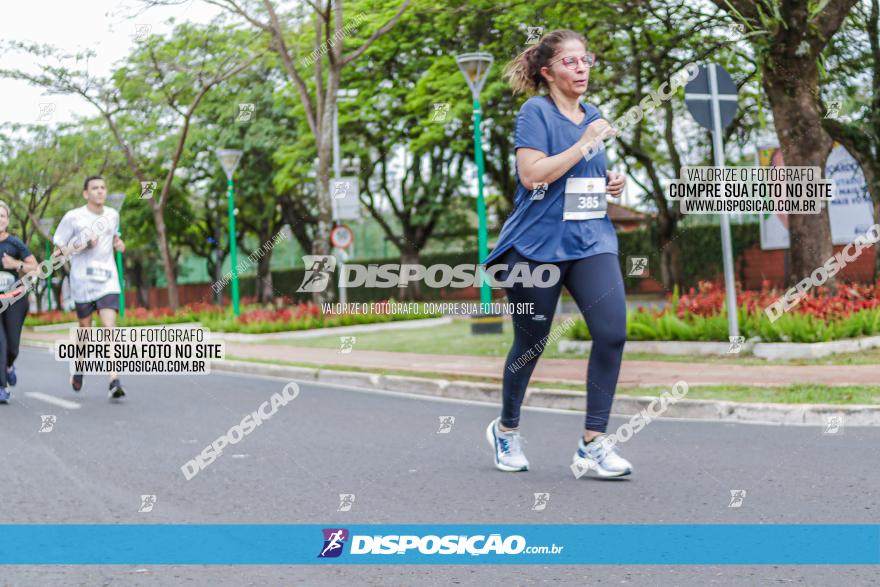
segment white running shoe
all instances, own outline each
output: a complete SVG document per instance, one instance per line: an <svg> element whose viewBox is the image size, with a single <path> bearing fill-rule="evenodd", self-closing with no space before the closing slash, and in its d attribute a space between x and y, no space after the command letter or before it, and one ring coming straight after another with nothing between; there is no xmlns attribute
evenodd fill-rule
<svg viewBox="0 0 880 587"><path fill-rule="evenodd" d="M496 418L489 425L486 431L486 437L495 454L495 466L500 470L508 472L527 471L529 464L522 450L521 443L522 439L518 430L502 431L497 427L501 418Z"/></svg>
<svg viewBox="0 0 880 587"><path fill-rule="evenodd" d="M604 434L587 444L581 436L578 445L578 449L573 458L572 470L581 471L581 475L587 471L594 470L599 477L618 477L631 474L633 468L630 462L617 454L615 446L608 435Z"/></svg>

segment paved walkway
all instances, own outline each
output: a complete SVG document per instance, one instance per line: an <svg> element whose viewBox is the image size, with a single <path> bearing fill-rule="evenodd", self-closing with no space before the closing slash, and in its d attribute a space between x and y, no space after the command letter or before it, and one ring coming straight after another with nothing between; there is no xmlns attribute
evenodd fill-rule
<svg viewBox="0 0 880 587"><path fill-rule="evenodd" d="M697 362L672 362L624 360L618 382L623 386L666 386L683 379L691 385L704 384L741 384L759 386L781 386L796 383L811 383L827 385L880 385L880 365L754 366ZM226 355L248 359L271 360L350 367L437 373L448 379L454 379L457 374L501 379L504 367L504 358L356 350L346 354L332 349L281 345L226 342ZM537 382L585 384L587 359L561 359L541 358L531 380ZM50 332L24 332L24 342L33 341L52 342L56 336Z"/></svg>

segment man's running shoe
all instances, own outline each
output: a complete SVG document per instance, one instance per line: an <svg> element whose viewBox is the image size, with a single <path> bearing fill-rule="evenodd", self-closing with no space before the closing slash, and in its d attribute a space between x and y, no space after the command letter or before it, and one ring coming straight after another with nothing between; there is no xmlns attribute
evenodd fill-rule
<svg viewBox="0 0 880 587"><path fill-rule="evenodd" d="M109 394L108 394L111 399L118 399L125 396L125 392L118 378L111 381L109 388Z"/></svg>
<svg viewBox="0 0 880 587"><path fill-rule="evenodd" d="M9 386L15 386L17 383L17 377L14 366L12 366L7 369L7 382Z"/></svg>
<svg viewBox="0 0 880 587"><path fill-rule="evenodd" d="M617 454L616 448L608 435L604 434L597 437L589 443L585 443L583 436L579 439L577 451L574 455L572 469L577 469L585 472L591 470L595 471L599 477L618 477L628 475L633 471L631 463Z"/></svg>
<svg viewBox="0 0 880 587"><path fill-rule="evenodd" d="M71 379L71 383L72 387L75 392L79 392L81 390L83 382L83 374L74 374Z"/></svg>
<svg viewBox="0 0 880 587"><path fill-rule="evenodd" d="M521 443L522 439L518 430L502 431L497 427L501 418L496 418L489 425L486 431L486 437L495 454L495 466L500 470L509 472L528 471L529 464L522 450Z"/></svg>
<svg viewBox="0 0 880 587"><path fill-rule="evenodd" d="M5 387L0 387L0 403L4 404L8 403L9 397L10 399L10 394L8 391Z"/></svg>

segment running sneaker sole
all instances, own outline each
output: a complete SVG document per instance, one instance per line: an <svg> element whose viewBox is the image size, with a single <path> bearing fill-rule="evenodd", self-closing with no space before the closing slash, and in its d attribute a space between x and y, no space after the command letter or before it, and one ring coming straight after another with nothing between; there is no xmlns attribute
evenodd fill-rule
<svg viewBox="0 0 880 587"><path fill-rule="evenodd" d="M594 471L599 477L606 478L613 478L626 476L632 473L632 469L627 469L622 472L609 471L599 466L597 461L582 457L576 452L574 455L572 464L575 465L580 461L584 463L587 468L587 472Z"/></svg>
<svg viewBox="0 0 880 587"><path fill-rule="evenodd" d="M78 381L77 380L76 376L72 376L70 381L73 391L78 392L82 389L82 384L83 380L81 375Z"/></svg>
<svg viewBox="0 0 880 587"><path fill-rule="evenodd" d="M497 469L507 472L514 472L527 471L529 467L513 467L500 463L498 459L498 454L496 441L496 437L494 431L496 420L493 420L489 425L486 431L486 437L488 442L492 448L493 452L495 465Z"/></svg>
<svg viewBox="0 0 880 587"><path fill-rule="evenodd" d="M123 388L120 386L110 390L108 395L110 399L120 399L126 395Z"/></svg>

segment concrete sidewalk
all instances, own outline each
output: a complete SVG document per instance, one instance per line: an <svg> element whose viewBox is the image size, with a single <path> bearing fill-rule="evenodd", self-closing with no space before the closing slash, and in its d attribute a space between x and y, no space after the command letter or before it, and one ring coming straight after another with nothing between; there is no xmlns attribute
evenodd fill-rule
<svg viewBox="0 0 880 587"><path fill-rule="evenodd" d="M809 383L833 386L842 385L880 385L880 365L758 366L696 362L677 362L624 360L619 379L620 386L666 386L683 379L690 385L738 384L756 386L781 386L797 383ZM447 376L471 376L501 379L504 368L504 358L356 350L346 354L333 349L264 344L249 344L226 341L226 355L248 360L286 361L299 363L379 370L387 370L435 373ZM533 382L584 384L588 359L561 359L541 358L532 377ZM51 333L24 331L23 344L31 341L44 344L53 342L57 335Z"/></svg>

